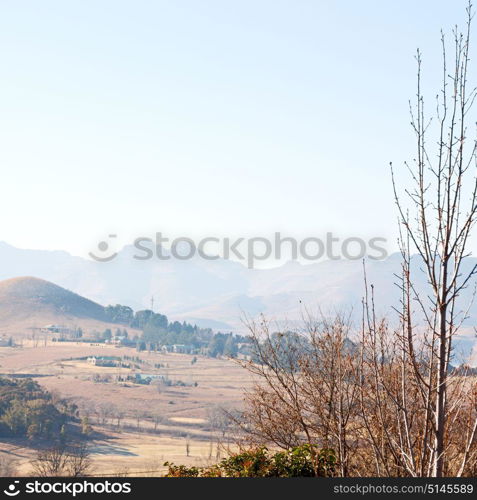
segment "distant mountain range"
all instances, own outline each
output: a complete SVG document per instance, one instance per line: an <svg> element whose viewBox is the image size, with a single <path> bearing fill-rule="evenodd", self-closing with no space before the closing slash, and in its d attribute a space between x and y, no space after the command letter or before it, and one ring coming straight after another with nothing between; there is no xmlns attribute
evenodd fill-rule
<svg viewBox="0 0 477 500"><path fill-rule="evenodd" d="M133 258L136 249L127 246L110 262L98 262L73 256L61 251L23 250L0 242L0 280L28 275L47 280L103 305L120 303L136 310L150 308L154 296L154 310L167 315L173 320L182 320L220 330L243 330L242 317L254 317L263 312L270 320L298 322L306 310L312 312L352 311L358 321L361 314L361 302L364 292L363 265L361 261L333 260L303 265L294 261L271 269L248 269L239 263L222 259L211 261L198 257L188 260L137 260ZM368 260L366 264L367 281L374 285L377 313L395 316L391 306L398 304L399 296L395 275L400 273L400 255L394 254L382 261ZM470 309L465 331L465 350L471 349L476 340L471 327L477 324L477 302ZM426 290L426 276L419 271L420 261L414 257L413 264L418 289ZM472 285L462 293L462 302L467 305L473 292ZM477 262L476 258L468 258L465 266L468 270Z"/></svg>

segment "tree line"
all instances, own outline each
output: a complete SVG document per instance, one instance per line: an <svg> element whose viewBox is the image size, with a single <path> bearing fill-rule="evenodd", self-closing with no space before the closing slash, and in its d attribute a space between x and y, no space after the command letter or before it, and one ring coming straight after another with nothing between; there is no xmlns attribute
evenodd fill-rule
<svg viewBox="0 0 477 500"><path fill-rule="evenodd" d="M163 346L182 345L188 347L190 352L195 354L200 353L212 357L223 356L236 357L239 352L241 345L250 343L248 336L220 332L214 333L212 329L199 327L186 322L169 321L166 315L156 313L151 310L140 310L135 312L129 307L118 304L105 307L107 320L113 323L119 323L142 331L141 335L131 337L125 329L117 329L116 336L126 338L125 342L136 346L138 351L149 350L153 351L158 350ZM109 328L98 336L98 340L110 340L114 334ZM248 353L246 347L243 352Z"/></svg>
<svg viewBox="0 0 477 500"><path fill-rule="evenodd" d="M65 423L78 412L76 406L60 400L55 401L51 394L43 389L38 383L30 379L15 380L1 377L0 382L0 436L26 437L30 439L37 438L43 438L48 439L59 434Z"/></svg>

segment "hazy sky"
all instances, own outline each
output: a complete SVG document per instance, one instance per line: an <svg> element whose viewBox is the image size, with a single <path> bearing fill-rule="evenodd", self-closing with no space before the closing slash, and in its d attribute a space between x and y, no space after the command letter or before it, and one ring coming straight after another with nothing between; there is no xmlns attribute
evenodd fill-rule
<svg viewBox="0 0 477 500"><path fill-rule="evenodd" d="M465 1L352 1L292 0L48 1L0 1L0 158L2 174L0 198L1 240L25 248L63 249L82 256L108 233L117 233L124 244L132 237L159 231L178 236L267 236L277 231L298 236L319 236L330 230L342 237L359 235L394 237L395 213L391 195L388 161L398 165L413 154L407 104L414 91L416 46L423 49L426 89L434 97L440 52L438 31L463 20Z"/></svg>

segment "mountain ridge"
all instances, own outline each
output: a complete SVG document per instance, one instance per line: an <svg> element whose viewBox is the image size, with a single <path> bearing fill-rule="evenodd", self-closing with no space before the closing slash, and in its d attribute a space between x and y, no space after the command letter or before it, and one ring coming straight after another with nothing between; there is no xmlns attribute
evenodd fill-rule
<svg viewBox="0 0 477 500"><path fill-rule="evenodd" d="M139 261L132 258L132 247L123 248L112 262L102 263L70 255L66 252L18 249L3 242L0 246L0 280L28 275L47 280L100 304L124 304L136 310L150 308L152 297L157 311L179 320L218 323L224 328L241 329L243 315L255 316L260 313L277 318L283 316L290 320L300 320L304 307L314 312L341 309L354 309L358 315L364 293L364 279L363 262L356 260L331 260L308 264L289 262L277 267L266 269L249 269L239 263L222 259L212 261L196 258L185 261L176 259ZM378 261L369 259L365 263L368 282L374 284L378 314L393 315L391 307L399 302L399 289L395 286L396 276L400 271L400 254L392 254L387 259ZM413 269L418 289L426 288L426 276L419 271L420 262L413 257ZM468 324L477 325L477 303L471 307ZM462 294L463 303L471 300L470 288ZM477 259L470 257L466 269L477 263Z"/></svg>
<svg viewBox="0 0 477 500"><path fill-rule="evenodd" d="M72 256L66 252L26 250L19 250L5 243L0 245L0 280L29 275L48 281L98 304L123 304L135 310L149 309L153 298L154 310L171 318L223 331L247 332L244 319L253 319L262 313L278 325L286 324L292 327L300 325L304 315L348 311L357 325L361 319L361 301L365 292L363 262L346 260L326 261L304 265L296 262L269 269L248 269L239 263L225 260L209 261L197 258L188 261L176 260L161 260L139 261L132 258L131 248L124 248L112 262L100 263ZM398 318L392 307L399 304L400 292L395 283L401 265L399 255L394 254L381 261L366 260L367 282L374 285L376 309L378 315L387 316L391 322ZM477 360L477 341L472 328L477 325L477 303L473 302L458 345L466 352L474 351ZM420 270L421 264L418 257L413 257L411 263L417 289L421 291L427 288L426 276ZM471 286L462 292L462 305L471 303L473 291ZM469 270L477 263L477 259L469 257L462 271Z"/></svg>

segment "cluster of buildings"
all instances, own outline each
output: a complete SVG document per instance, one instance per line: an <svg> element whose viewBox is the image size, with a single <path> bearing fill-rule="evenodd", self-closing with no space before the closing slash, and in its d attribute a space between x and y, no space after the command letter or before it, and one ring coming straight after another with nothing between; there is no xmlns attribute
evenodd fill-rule
<svg viewBox="0 0 477 500"><path fill-rule="evenodd" d="M91 356L87 358L87 362L95 366L106 367L115 367L120 366L121 362L121 358L120 357L112 356Z"/></svg>
<svg viewBox="0 0 477 500"><path fill-rule="evenodd" d="M132 345L135 343L131 341L125 336L121 336L115 335L117 336L113 336L111 339L107 339L103 342L106 344L119 345Z"/></svg>
<svg viewBox="0 0 477 500"><path fill-rule="evenodd" d="M74 335L76 332L76 330L70 328L63 325L48 324L40 328L41 333L53 333L65 335Z"/></svg>
<svg viewBox="0 0 477 500"><path fill-rule="evenodd" d="M195 351L193 350L195 349L193 345L175 344L171 345L163 345L161 348L161 352L166 354L167 353L174 353L191 354Z"/></svg>

